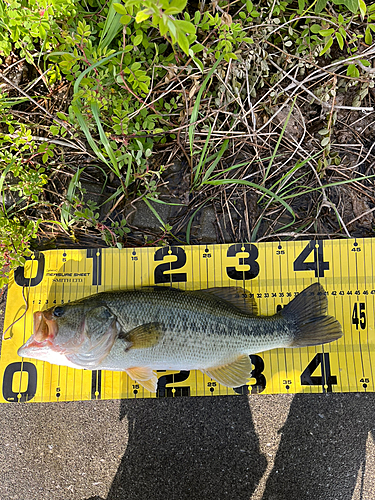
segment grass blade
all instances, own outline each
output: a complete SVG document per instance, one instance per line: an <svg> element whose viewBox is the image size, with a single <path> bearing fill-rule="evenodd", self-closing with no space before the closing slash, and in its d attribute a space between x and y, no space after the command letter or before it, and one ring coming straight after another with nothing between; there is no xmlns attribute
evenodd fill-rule
<svg viewBox="0 0 375 500"><path fill-rule="evenodd" d="M112 41L123 27L123 25L120 20L121 19L121 15L115 11L113 5L116 1L112 0L110 4L106 20L104 25L103 30L99 44L99 48L108 47Z"/></svg>
<svg viewBox="0 0 375 500"><path fill-rule="evenodd" d="M249 181L238 179L219 179L221 180L206 181L205 184L214 185L231 185L236 184L245 185L253 188L260 191L277 201L291 214L293 218L293 222L291 224L295 222L295 215L293 210L291 206L287 204L284 200L274 193L266 188L260 185L253 183ZM290 225L289 223L286 227Z"/></svg>
<svg viewBox="0 0 375 500"><path fill-rule="evenodd" d="M195 122L197 121L200 104L201 98L209 80L213 74L219 64L223 58L222 54L215 63L205 78L197 95L196 101L193 108L190 121L189 132L188 130L190 148L191 158L193 155L193 140L195 128Z"/></svg>

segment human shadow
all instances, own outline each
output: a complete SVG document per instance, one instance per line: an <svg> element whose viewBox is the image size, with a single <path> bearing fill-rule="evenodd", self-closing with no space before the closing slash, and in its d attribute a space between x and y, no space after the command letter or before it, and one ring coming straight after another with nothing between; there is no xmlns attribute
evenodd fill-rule
<svg viewBox="0 0 375 500"><path fill-rule="evenodd" d="M258 439L255 433L247 397L239 397L183 398L165 398L157 400L122 400L120 419L127 418L129 433L127 448L112 484L106 500L134 499L143 500L190 500L194 498L204 498L208 500L245 500L249 499L257 486L266 469L267 461L260 452Z"/></svg>
<svg viewBox="0 0 375 500"><path fill-rule="evenodd" d="M287 420L281 431L282 437L273 468L266 485L263 500L299 500L320 499L329 500L352 499L360 469L362 474L360 498L364 500L363 491L363 480L366 464L366 444L369 431L374 438L375 416L375 394L299 394L294 397Z"/></svg>

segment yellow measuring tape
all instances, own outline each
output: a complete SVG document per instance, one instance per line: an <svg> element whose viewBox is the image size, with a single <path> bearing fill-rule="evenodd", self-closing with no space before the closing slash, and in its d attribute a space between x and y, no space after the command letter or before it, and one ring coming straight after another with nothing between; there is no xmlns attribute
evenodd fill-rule
<svg viewBox="0 0 375 500"><path fill-rule="evenodd" d="M2 383L0 402L40 402L103 399L230 395L252 393L275 394L284 393L359 392L374 391L373 365L375 361L374 304L375 298L374 266L375 256L375 239L277 242L253 244L247 243L152 248L65 250L52 250L36 254L12 275L9 285L4 330L23 315L26 307L22 296L23 290L28 302L28 312L9 329L6 336L11 336L11 340L3 341L0 362L0 379ZM335 316L342 326L344 334L339 341L321 346L293 349L277 349L251 356L253 371L249 385L234 390L223 386L198 371L158 371L158 390L156 394L149 392L122 372L80 370L17 357L17 349L32 335L32 312L103 291L131 288L156 284L187 289L198 289L229 286L242 286L253 294L257 302L260 315L272 315L313 282L319 281L323 285L328 299L328 314Z"/></svg>

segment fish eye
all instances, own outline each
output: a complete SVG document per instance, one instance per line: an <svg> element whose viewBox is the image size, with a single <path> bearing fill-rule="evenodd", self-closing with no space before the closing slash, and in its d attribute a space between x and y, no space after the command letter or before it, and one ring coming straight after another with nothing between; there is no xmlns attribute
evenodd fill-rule
<svg viewBox="0 0 375 500"><path fill-rule="evenodd" d="M58 306L53 310L53 315L56 317L60 317L64 314L65 310L64 307Z"/></svg>

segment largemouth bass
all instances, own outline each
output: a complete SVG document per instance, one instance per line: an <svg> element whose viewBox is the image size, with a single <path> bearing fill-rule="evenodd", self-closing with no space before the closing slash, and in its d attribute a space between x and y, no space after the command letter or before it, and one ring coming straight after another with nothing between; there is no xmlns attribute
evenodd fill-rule
<svg viewBox="0 0 375 500"><path fill-rule="evenodd" d="M200 370L222 385L235 388L248 383L252 369L249 355L276 348L311 346L335 341L342 336L341 326L334 317L327 315L327 300L323 287L315 282L303 291L280 311L273 316L258 316L256 302L245 289L233 287L217 288L195 291L183 291L174 288L158 287L149 287L133 290L103 292L83 299L34 313L34 333L18 351L19 356L47 361L51 363L81 369L123 371L148 390L156 393L157 379L154 370Z"/></svg>

